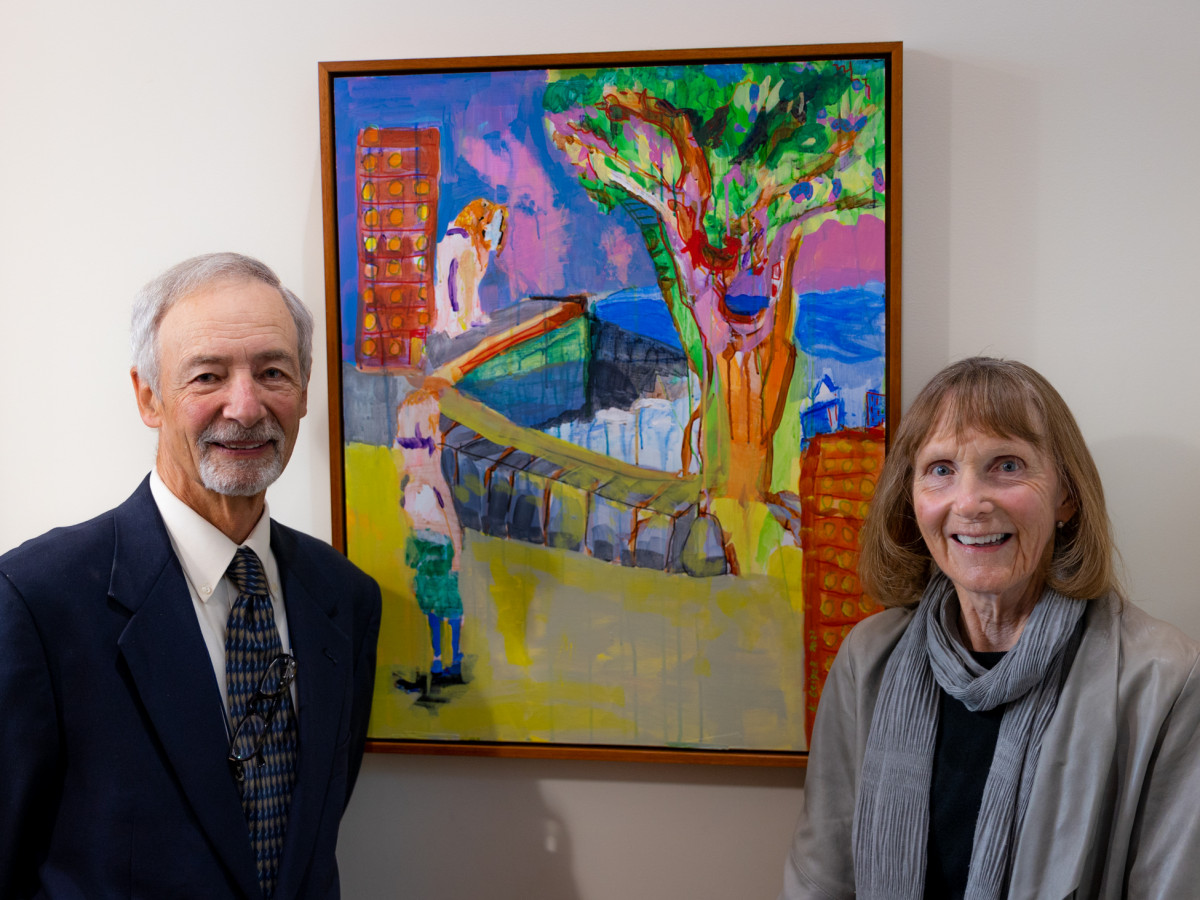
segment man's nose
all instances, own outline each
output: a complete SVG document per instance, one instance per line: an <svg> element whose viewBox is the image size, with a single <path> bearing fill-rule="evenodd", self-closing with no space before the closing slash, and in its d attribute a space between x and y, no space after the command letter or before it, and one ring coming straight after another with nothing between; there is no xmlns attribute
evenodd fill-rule
<svg viewBox="0 0 1200 900"><path fill-rule="evenodd" d="M230 379L224 410L225 417L247 427L255 425L264 417L266 410L261 397L261 388L250 374L238 374Z"/></svg>

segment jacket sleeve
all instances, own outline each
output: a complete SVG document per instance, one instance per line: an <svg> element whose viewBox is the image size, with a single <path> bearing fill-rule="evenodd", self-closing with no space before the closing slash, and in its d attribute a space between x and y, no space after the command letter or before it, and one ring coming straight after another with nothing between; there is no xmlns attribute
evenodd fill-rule
<svg viewBox="0 0 1200 900"><path fill-rule="evenodd" d="M357 645L355 651L350 757L348 763L346 799L348 803L353 790L361 764L368 727L374 690L376 654L381 614L381 594L377 583L372 579L363 576L366 585L360 609L355 615L363 620L361 629L356 628Z"/></svg>
<svg viewBox="0 0 1200 900"><path fill-rule="evenodd" d="M852 898L855 894L851 846L852 828L857 792L859 754L857 749L858 711L856 676L851 645L853 633L836 658L822 692L815 722L804 788L803 805L784 872L784 886L779 900L825 900L829 898Z"/></svg>
<svg viewBox="0 0 1200 900"><path fill-rule="evenodd" d="M41 637L23 597L7 577L0 573L0 756L0 878L0 896L10 900L31 897L38 892L38 868L46 856L53 824L53 814L61 788L60 767L60 739L53 688Z"/></svg>
<svg viewBox="0 0 1200 900"><path fill-rule="evenodd" d="M1124 896L1156 900L1195 896L1200 879L1200 813L1196 810L1200 797L1200 674L1196 660L1160 730L1152 764L1145 780L1131 838L1130 860Z"/></svg>

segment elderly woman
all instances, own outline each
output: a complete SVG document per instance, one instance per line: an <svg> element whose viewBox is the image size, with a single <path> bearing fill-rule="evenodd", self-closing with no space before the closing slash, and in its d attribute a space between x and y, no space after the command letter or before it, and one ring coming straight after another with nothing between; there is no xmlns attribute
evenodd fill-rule
<svg viewBox="0 0 1200 900"><path fill-rule="evenodd" d="M805 789L805 804L785 873L784 898L1200 898L1200 646L1121 598L1114 574L1114 548L1097 469L1065 401L1041 375L1021 363L976 357L944 368L921 392L895 434L862 537L861 578L868 591L889 609L860 623L847 638L830 672L816 719Z"/></svg>

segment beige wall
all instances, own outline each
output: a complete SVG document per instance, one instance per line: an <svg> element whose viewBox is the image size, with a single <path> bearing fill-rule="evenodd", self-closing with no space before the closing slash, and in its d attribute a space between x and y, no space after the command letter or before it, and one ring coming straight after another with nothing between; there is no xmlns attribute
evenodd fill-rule
<svg viewBox="0 0 1200 900"><path fill-rule="evenodd" d="M323 302L316 61L323 60L875 40L905 41L904 292L903 374L906 400L947 359L980 352L1019 357L1045 372L1073 406L1103 472L1135 599L1200 638L1195 512L1200 493L1200 429L1194 371L1200 311L1194 279L1200 182L1192 153L1200 138L1195 92L1200 80L1200 6L1189 0L976 3L962 0L860 0L854 3L611 0L607 3L485 2L343 4L277 0L193 3L0 0L0 550L55 524L81 520L122 500L152 463L154 440L137 417L127 379L126 320L129 296L144 280L185 255L228 247L264 257L317 309ZM730 900L774 896L804 778L800 772L679 766L372 756L344 824L341 857L347 898L548 898L552 900ZM270 502L278 519L329 537L328 425L323 359L318 361L303 441Z"/></svg>

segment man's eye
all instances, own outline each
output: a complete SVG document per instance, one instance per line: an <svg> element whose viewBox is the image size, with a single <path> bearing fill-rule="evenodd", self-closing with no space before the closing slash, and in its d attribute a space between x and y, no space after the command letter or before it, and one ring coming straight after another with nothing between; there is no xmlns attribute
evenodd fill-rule
<svg viewBox="0 0 1200 900"><path fill-rule="evenodd" d="M200 383L213 383L216 379L216 375L212 373L201 373L195 376L194 380Z"/></svg>

